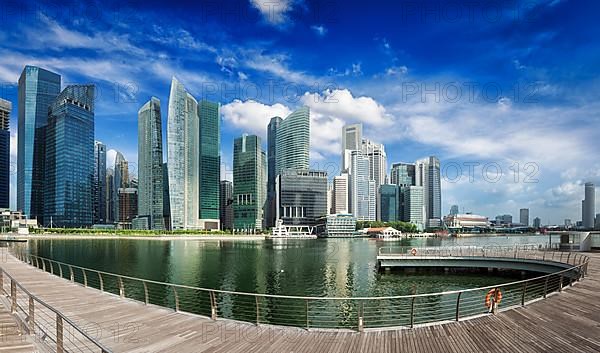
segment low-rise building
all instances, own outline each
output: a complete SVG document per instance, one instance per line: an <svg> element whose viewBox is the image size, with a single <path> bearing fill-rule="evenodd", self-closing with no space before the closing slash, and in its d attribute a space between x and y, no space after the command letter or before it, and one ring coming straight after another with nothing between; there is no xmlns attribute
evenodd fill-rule
<svg viewBox="0 0 600 353"><path fill-rule="evenodd" d="M321 237L350 237L357 236L356 227L357 218L350 214L334 214L319 218L317 226L317 235Z"/></svg>

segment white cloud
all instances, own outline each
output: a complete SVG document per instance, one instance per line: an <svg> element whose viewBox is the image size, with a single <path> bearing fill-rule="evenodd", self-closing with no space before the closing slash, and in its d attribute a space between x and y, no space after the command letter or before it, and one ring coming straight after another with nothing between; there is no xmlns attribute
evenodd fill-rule
<svg viewBox="0 0 600 353"><path fill-rule="evenodd" d="M404 75L408 73L408 69L407 67L403 65L404 66L395 66L389 67L386 71L386 75L391 76Z"/></svg>
<svg viewBox="0 0 600 353"><path fill-rule="evenodd" d="M323 36L328 32L327 28L322 25L314 25L310 27L317 35L322 37Z"/></svg>
<svg viewBox="0 0 600 353"><path fill-rule="evenodd" d="M273 75L286 81L306 85L311 85L320 81L320 79L301 71L297 71L290 69L287 63L289 58L286 54L266 54L259 50L242 50L241 53L244 57L240 62L247 67L254 70L268 74Z"/></svg>
<svg viewBox="0 0 600 353"><path fill-rule="evenodd" d="M282 25L289 22L288 14L293 8L297 1L291 0L250 0L251 5L260 12L266 22L272 25Z"/></svg>
<svg viewBox="0 0 600 353"><path fill-rule="evenodd" d="M277 103L273 105L268 105L251 100L243 102L237 99L232 102L221 106L221 113L225 122L244 132L258 135L265 139L267 126L271 118L277 116L284 118L291 113L290 109L282 104Z"/></svg>

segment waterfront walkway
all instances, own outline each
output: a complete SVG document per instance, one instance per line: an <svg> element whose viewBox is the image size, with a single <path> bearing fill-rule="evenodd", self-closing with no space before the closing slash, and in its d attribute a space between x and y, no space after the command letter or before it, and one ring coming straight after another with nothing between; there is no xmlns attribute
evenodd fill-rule
<svg viewBox="0 0 600 353"><path fill-rule="evenodd" d="M182 313L125 299L76 284L21 262L10 254L0 266L33 294L55 308L115 352L232 352L256 353L271 352L284 353L325 352L329 353L366 352L380 353L385 352L458 352L600 352L600 269L600 254L589 254L591 261L587 278L561 293L520 308L463 321L411 329L359 332L341 331L308 331L303 329L255 325L224 320L213 321L207 318ZM5 346L0 345L0 351L11 351Z"/></svg>

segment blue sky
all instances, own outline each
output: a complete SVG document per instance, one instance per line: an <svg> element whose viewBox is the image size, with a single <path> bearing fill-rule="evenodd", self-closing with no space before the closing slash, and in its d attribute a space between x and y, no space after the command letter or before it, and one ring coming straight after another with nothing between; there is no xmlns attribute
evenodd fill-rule
<svg viewBox="0 0 600 353"><path fill-rule="evenodd" d="M600 29L595 23L600 4L593 1L553 0L456 2L436 1L383 1L379 2L286 0L241 0L220 2L198 1L196 5L147 1L66 3L44 2L9 2L2 5L0 68L1 96L14 102L12 129L16 137L16 81L25 64L37 65L63 74L63 84L89 82L97 84L99 93L96 108L96 138L134 162L137 158L137 110L153 95L160 99L165 124L170 80L174 74L197 97L219 101L222 105L222 153L225 171L231 166L232 139L246 132L264 136L268 121L272 115L284 115L304 103L312 109L311 163L314 167L334 171L339 163L341 128L346 123L363 122L366 137L385 144L390 162L415 160L433 153L442 159L444 213L455 203L466 211L492 216L509 212L516 217L521 206L531 208L531 218L539 216L543 223L562 223L564 218L580 219L584 180L600 181L599 141Z"/></svg>

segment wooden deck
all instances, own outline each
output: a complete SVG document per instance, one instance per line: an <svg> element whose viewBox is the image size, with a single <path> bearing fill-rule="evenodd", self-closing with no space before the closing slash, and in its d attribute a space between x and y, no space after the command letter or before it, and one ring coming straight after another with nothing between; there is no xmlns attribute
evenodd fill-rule
<svg viewBox="0 0 600 353"><path fill-rule="evenodd" d="M152 306L147 306L75 284L32 267L8 255L5 262L0 265L31 292L83 327L89 327L92 335L116 352L169 352L256 353L271 352L284 353L325 352L329 353L366 352L438 352L442 353L457 352L600 352L600 265L600 254L590 254L589 276L562 293L520 308L460 322L403 330L356 332L326 331L307 331L303 329L253 325L223 320L213 321L209 319ZM0 351L10 351L5 346L0 345ZM15 345L15 352L24 350Z"/></svg>
<svg viewBox="0 0 600 353"><path fill-rule="evenodd" d="M10 313L10 311L2 300L0 300L0 352L9 352L14 353L27 352L31 352L35 351L34 345L32 343L32 337L21 334L23 333L16 320Z"/></svg>

